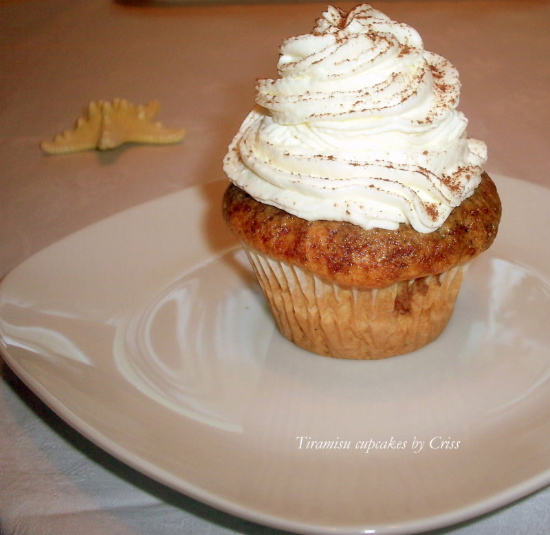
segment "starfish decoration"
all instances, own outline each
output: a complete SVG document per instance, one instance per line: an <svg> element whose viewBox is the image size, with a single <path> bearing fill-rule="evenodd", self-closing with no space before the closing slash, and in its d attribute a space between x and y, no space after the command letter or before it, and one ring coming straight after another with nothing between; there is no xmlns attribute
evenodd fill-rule
<svg viewBox="0 0 550 535"><path fill-rule="evenodd" d="M151 122L160 108L159 101L152 101L143 106L133 104L124 99L114 99L111 103L103 101L91 102L88 106L88 116L79 118L74 129L58 135L51 141L45 141L40 144L41 149L48 154L61 154L94 149L103 150L113 149L125 143L132 142L136 143L167 144L179 142L183 139L185 132L184 128L176 129L167 129L159 122Z"/></svg>

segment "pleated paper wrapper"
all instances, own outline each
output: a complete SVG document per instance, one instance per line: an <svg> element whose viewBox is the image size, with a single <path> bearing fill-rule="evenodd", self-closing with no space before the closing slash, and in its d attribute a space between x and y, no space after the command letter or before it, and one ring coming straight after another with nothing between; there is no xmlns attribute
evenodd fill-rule
<svg viewBox="0 0 550 535"><path fill-rule="evenodd" d="M245 250L279 329L284 336L298 346L316 354L345 359L380 359L412 352L428 344L437 338L445 328L453 312L457 296L468 264L461 264L443 273L396 283L386 287L370 289L348 287L329 282L309 271L269 257L243 244Z"/></svg>

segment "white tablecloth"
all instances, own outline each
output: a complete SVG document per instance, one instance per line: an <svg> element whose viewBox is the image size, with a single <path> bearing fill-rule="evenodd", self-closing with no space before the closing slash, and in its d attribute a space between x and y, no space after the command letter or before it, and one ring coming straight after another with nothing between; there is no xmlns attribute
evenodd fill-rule
<svg viewBox="0 0 550 535"><path fill-rule="evenodd" d="M78 229L125 208L222 175L221 162L229 140L252 105L255 77L274 76L278 45L284 37L307 32L326 3L170 2L153 4L76 0L7 0L0 5L0 278L35 252ZM44 406L0 361L0 531L2 535L121 534L269 534L277 531L227 515L162 486L117 461L80 436ZM453 1L379 1L374 6L419 30L428 49L439 53L459 67L463 88L460 107L470 119L469 134L488 142L490 153L488 171L550 186L549 37L550 4L542 1L457 0ZM163 106L158 118L167 126L186 126L187 136L182 144L167 147L131 146L108 153L87 152L68 156L44 157L37 144L70 127L90 100L109 100L119 96L139 104L157 98ZM437 532L456 535L548 535L550 531L550 488L545 488L521 501L470 522ZM340 2L345 9L355 4Z"/></svg>

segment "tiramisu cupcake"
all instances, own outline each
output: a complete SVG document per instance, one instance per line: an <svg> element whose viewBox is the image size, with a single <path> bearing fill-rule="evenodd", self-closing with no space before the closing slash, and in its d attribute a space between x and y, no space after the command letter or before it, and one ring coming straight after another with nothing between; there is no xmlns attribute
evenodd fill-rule
<svg viewBox="0 0 550 535"><path fill-rule="evenodd" d="M330 6L311 33L286 40L280 49L278 80L258 80L256 106L243 123L225 158L224 169L231 182L222 203L226 221L245 249L281 333L297 345L320 355L352 359L378 359L415 351L433 340L443 331L451 315L468 262L492 245L497 232L502 207L495 186L484 170L487 152L485 143L466 137L467 119L457 109L460 86L456 69L446 59L424 50L422 41L415 29L392 20L368 5L360 5L348 13Z"/></svg>

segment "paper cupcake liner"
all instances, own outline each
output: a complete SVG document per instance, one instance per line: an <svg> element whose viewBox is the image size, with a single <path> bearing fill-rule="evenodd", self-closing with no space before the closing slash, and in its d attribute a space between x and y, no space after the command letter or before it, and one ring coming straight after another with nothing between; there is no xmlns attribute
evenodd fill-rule
<svg viewBox="0 0 550 535"><path fill-rule="evenodd" d="M468 264L461 264L441 274L396 283L387 287L372 289L350 288L329 282L304 269L275 260L243 245L280 331L288 339L300 347L316 354L347 359L379 359L411 352L419 349L437 338L445 328L452 314L457 296Z"/></svg>

